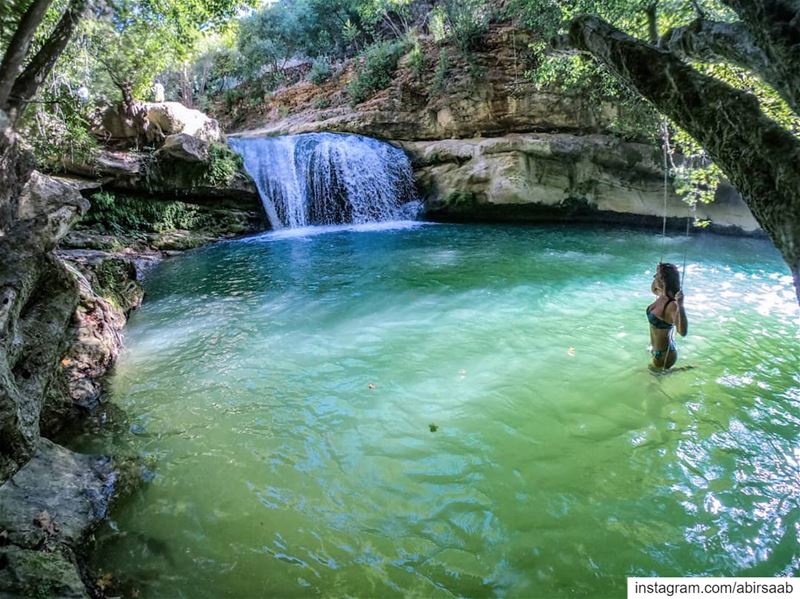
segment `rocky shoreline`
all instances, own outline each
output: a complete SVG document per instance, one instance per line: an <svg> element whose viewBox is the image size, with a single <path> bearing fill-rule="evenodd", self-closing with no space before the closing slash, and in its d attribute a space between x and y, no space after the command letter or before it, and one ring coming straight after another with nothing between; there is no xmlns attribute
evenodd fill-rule
<svg viewBox="0 0 800 599"><path fill-rule="evenodd" d="M267 224L255 188L228 148L178 132L155 152L100 152L91 165L68 165L69 177L48 176L32 170L32 162L14 133L4 125L0 142L0 163L5 179L0 199L0 426L0 595L85 597L105 594L83 562L84 547L116 501L130 493L142 482L142 465L135 456L94 456L75 452L53 442L60 432L90 418L104 403L104 380L123 347L123 330L130 312L139 307L144 299L143 276L160 261L211 242L265 230Z"/></svg>

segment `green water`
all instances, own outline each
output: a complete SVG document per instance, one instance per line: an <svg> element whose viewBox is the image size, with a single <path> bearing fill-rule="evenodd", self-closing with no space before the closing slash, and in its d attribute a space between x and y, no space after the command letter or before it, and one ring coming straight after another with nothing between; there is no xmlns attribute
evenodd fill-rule
<svg viewBox="0 0 800 599"><path fill-rule="evenodd" d="M680 372L657 377L648 372L648 327L644 312L661 243L657 235L626 231L553 228L426 225L393 230L337 231L300 237L270 236L218 245L165 262L148 279L146 304L130 320L123 354L112 381L112 398L130 415L130 432L112 441L146 455L154 465L152 482L117 510L99 538L94 563L146 597L624 597L627 576L732 575L767 576L800 573L800 372L798 310L788 271L768 242L710 236L667 239L665 258L680 262L687 250L686 300L690 336L678 340Z"/></svg>

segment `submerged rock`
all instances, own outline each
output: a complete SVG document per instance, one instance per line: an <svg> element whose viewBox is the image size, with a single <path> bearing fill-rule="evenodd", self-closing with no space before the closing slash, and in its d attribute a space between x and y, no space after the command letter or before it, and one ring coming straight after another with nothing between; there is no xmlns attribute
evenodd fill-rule
<svg viewBox="0 0 800 599"><path fill-rule="evenodd" d="M8 542L17 546L30 549L49 544L66 544L73 547L84 540L85 536L105 518L114 492L116 477L110 458L77 454L46 439L41 439L36 454L25 466L0 488L0 528L7 531Z"/></svg>
<svg viewBox="0 0 800 599"><path fill-rule="evenodd" d="M34 457L0 488L0 525L5 545L0 548L0 593L25 596L87 597L78 570L75 551L106 516L113 500L133 488L132 480L140 478L137 468L131 468L127 461L117 465L108 457L78 454L45 439L41 439Z"/></svg>

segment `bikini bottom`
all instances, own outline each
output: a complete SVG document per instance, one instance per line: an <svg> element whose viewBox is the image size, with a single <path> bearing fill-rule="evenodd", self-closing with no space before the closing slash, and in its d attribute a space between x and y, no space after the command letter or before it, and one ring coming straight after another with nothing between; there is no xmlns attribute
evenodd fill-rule
<svg viewBox="0 0 800 599"><path fill-rule="evenodd" d="M677 349L673 342L670 342L669 347L661 350L656 350L651 348L650 352L655 360L660 360L668 351L671 353L677 354Z"/></svg>

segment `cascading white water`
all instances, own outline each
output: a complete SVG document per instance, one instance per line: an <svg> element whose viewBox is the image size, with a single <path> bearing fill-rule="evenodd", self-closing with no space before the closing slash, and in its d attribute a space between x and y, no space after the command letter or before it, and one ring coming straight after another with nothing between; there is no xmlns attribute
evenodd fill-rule
<svg viewBox="0 0 800 599"><path fill-rule="evenodd" d="M358 224L413 218L421 207L416 198L410 162L403 151L387 143L361 136L325 133L315 133L269 138L229 138L230 147L243 157L245 168L256 184L269 219L274 229L347 223Z"/></svg>

